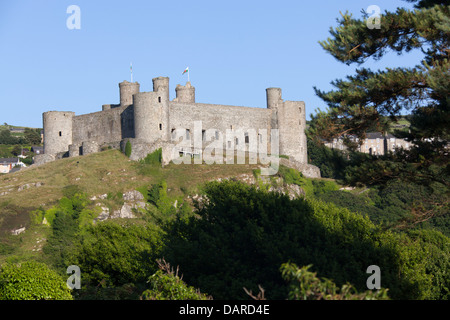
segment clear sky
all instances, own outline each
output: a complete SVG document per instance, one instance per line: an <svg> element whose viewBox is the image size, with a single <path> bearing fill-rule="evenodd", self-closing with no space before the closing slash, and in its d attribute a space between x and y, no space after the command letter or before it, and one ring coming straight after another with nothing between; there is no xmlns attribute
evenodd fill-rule
<svg viewBox="0 0 450 320"><path fill-rule="evenodd" d="M140 83L142 91L152 91L152 78L159 76L170 76L170 96L174 98L176 84L185 84L187 77L181 73L189 65L191 82L196 88L196 102L235 105L266 108L265 89L269 87L282 87L284 100L305 100L307 115L314 113L317 108L325 109L325 104L314 94L313 85L325 91L331 89L330 81L353 73L357 66L347 66L337 61L323 50L317 42L329 38L329 28L336 25L336 19L346 10L361 18L361 10L375 4L383 10L393 11L400 6L412 8L411 4L400 0L329 0L315 1L215 0L129 1L39 0L0 0L0 122L19 126L42 127L42 113L50 110L73 111L78 115L102 110L102 104L119 103L119 82L130 79L130 62L133 66L133 80ZM393 54L382 61L367 64L374 69L416 65L421 53L413 53L399 57ZM77 5L81 11L81 29L67 29L66 22L70 15L66 12L69 5Z"/></svg>

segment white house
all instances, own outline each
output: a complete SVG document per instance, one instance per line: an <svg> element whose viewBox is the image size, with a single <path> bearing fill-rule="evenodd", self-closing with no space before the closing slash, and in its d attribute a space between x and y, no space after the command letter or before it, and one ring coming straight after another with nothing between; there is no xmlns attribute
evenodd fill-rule
<svg viewBox="0 0 450 320"><path fill-rule="evenodd" d="M15 166L26 167L26 165L22 162L21 162L19 158L0 158L0 173L9 173Z"/></svg>

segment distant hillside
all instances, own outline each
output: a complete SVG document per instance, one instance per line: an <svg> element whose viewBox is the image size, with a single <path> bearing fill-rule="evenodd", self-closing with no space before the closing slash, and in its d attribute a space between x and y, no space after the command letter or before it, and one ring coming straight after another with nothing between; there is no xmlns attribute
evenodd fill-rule
<svg viewBox="0 0 450 320"><path fill-rule="evenodd" d="M27 129L31 129L35 130L38 129L42 130L42 128L27 127L23 126L19 126L11 125L3 123L4 124L0 124L0 131L6 130L10 130L12 135L20 136L23 135L23 130Z"/></svg>

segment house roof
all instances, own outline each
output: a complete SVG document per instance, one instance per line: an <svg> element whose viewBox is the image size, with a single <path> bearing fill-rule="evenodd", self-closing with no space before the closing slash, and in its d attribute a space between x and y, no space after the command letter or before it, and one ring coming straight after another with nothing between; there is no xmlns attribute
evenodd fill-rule
<svg viewBox="0 0 450 320"><path fill-rule="evenodd" d="M13 163L17 163L19 162L19 158L0 158L0 164L6 163L7 164Z"/></svg>
<svg viewBox="0 0 450 320"><path fill-rule="evenodd" d="M377 132L370 132L366 134L366 138L369 139L383 139L384 137L381 133Z"/></svg>
<svg viewBox="0 0 450 320"><path fill-rule="evenodd" d="M374 139L395 138L395 136L389 133L388 133L384 135L382 133L378 132L367 132L366 135L366 139ZM356 136L352 134L347 134L346 136L352 140L357 140ZM341 136L337 138L341 140L344 138ZM327 141L323 139L320 140L323 140L325 142L330 142L332 141Z"/></svg>

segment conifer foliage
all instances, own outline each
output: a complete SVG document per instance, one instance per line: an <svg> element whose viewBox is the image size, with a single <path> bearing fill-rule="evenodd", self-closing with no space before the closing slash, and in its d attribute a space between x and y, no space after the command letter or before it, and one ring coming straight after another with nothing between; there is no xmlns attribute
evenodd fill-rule
<svg viewBox="0 0 450 320"><path fill-rule="evenodd" d="M370 181L381 180L381 176L413 178L417 175L423 184L429 181L437 181L448 186L449 165L448 160L448 149L450 130L449 106L450 102L450 6L439 0L407 0L415 3L415 10L399 8L394 12L385 11L380 20L380 29L367 27L368 16L365 12L362 19L356 19L346 12L338 21L338 26L330 29L331 37L319 44L341 63L362 65L370 59L380 60L389 52L395 52L400 55L413 50L421 50L424 55L423 61L417 61L417 65L409 67L397 67L374 71L366 67L357 68L356 74L332 81L335 90L325 92L315 87L316 94L328 104L328 111L319 112L313 117L312 132L325 140L352 133L362 142L368 130L375 128L378 132L387 133L390 123L396 122L401 114L407 112L412 115L410 131L405 133L396 132L395 134L412 142L414 146L407 152L401 152L384 162L379 162L381 169L376 172L375 176L365 178Z"/></svg>

